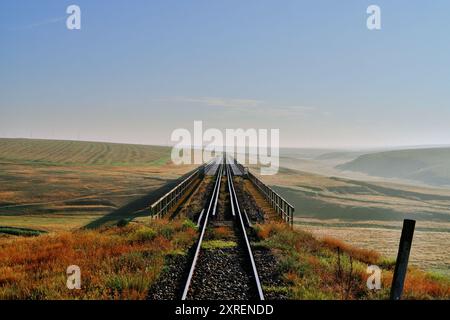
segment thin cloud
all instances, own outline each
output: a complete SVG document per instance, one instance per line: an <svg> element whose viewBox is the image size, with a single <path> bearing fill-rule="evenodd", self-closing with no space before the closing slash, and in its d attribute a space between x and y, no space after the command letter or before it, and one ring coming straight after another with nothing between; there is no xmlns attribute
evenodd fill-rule
<svg viewBox="0 0 450 320"><path fill-rule="evenodd" d="M28 25L21 26L13 28L12 30L26 30L33 29L44 26L57 23L66 20L67 17L59 17L57 18L53 18L45 20Z"/></svg>
<svg viewBox="0 0 450 320"><path fill-rule="evenodd" d="M286 116L293 115L302 115L315 111L316 109L315 107L305 106L272 106L274 107L269 107L264 111L271 112L275 112L273 113L280 116L283 115L288 115Z"/></svg>
<svg viewBox="0 0 450 320"><path fill-rule="evenodd" d="M245 112L251 113L256 112L263 112L268 115L279 116L302 115L315 111L316 107L291 105L286 106L280 105L277 106L262 100L252 99L229 98L215 97L171 97L167 98L153 99L159 101L177 103L192 103L212 107L222 107L232 111Z"/></svg>
<svg viewBox="0 0 450 320"><path fill-rule="evenodd" d="M237 108L250 107L256 107L264 103L264 102L260 100L250 99L235 99L215 97L171 97L173 98L158 99L165 101L181 102L190 103L196 103L201 104L206 106L219 107Z"/></svg>

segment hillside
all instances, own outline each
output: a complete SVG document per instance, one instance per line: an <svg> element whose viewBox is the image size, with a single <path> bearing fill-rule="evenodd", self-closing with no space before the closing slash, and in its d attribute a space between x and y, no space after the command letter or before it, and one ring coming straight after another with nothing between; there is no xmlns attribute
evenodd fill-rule
<svg viewBox="0 0 450 320"><path fill-rule="evenodd" d="M351 161L337 166L336 169L361 172L374 176L406 179L439 186L450 186L450 148L429 148L427 149L416 149L392 151L382 152L362 155Z"/></svg>
<svg viewBox="0 0 450 320"><path fill-rule="evenodd" d="M27 139L6 139L0 138L0 162L15 161L19 161L32 163L63 164L101 164L105 165L110 164L114 165L119 164L151 164L157 161L168 160L170 155L170 148L161 146L153 146L96 142L70 141L47 140Z"/></svg>
<svg viewBox="0 0 450 320"><path fill-rule="evenodd" d="M345 160L345 159L349 160L354 159L360 156L365 154L367 152L360 151L356 151L352 152L348 151L337 151L335 152L330 152L322 154L316 157L315 156L315 160Z"/></svg>
<svg viewBox="0 0 450 320"><path fill-rule="evenodd" d="M448 265L450 254L442 248L442 243L450 242L450 190L420 186L404 185L386 182L368 182L343 178L324 176L296 170L281 168L278 174L273 176L261 176L262 180L270 185L295 207L295 221L297 225L312 232L317 236L332 236L349 242L356 246L376 250L384 255L395 258L402 223L403 219L408 218L417 220L415 240L411 260L412 264L422 268L450 276Z"/></svg>
<svg viewBox="0 0 450 320"><path fill-rule="evenodd" d="M168 147L120 144L95 142L38 140L22 139L0 139L0 227L9 232L17 232L21 228L45 231L72 230L87 225L117 220L135 213L148 205L156 191L192 169L188 166L176 166L170 163L170 151Z"/></svg>

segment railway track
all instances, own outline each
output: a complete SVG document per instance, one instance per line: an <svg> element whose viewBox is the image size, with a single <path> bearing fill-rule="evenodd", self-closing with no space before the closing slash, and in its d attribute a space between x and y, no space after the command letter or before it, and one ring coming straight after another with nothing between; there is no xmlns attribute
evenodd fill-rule
<svg viewBox="0 0 450 320"><path fill-rule="evenodd" d="M200 229L200 233L189 270L182 294L181 300L210 299L264 300L264 295L254 257L247 232L249 221L241 207L234 185L233 178L234 174L239 174L239 169L234 161L226 157L216 162L217 167L208 171L215 173L214 187L206 206L198 218L198 225Z"/></svg>
<svg viewBox="0 0 450 320"><path fill-rule="evenodd" d="M153 219L188 219L196 223L199 231L197 242L191 247L189 255L172 257L167 262L168 268L149 291L149 299L218 300L245 300L284 299L285 295L282 291L278 292L271 290L263 292L261 282L266 287L275 288L284 286L277 260L271 251L258 246L252 248L249 241L259 241L252 226L255 223L259 224L268 221L283 221L292 226L294 208L278 194L232 157L225 154L202 165L174 188L151 205L150 212Z"/></svg>

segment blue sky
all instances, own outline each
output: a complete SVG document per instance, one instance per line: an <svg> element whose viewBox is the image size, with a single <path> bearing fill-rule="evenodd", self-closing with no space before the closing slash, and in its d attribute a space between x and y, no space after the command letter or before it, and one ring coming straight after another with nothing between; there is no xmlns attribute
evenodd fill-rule
<svg viewBox="0 0 450 320"><path fill-rule="evenodd" d="M0 137L23 137L95 140L152 144L167 144L174 128L192 129L194 120L203 120L205 127L226 128L280 128L280 145L294 147L377 147L403 145L450 144L450 1L300 1L235 0L149 1L48 1L2 0L0 4ZM82 30L68 31L65 25L66 9L69 4L79 4L82 14ZM366 27L366 9L371 3L381 6L382 30L370 32Z"/></svg>

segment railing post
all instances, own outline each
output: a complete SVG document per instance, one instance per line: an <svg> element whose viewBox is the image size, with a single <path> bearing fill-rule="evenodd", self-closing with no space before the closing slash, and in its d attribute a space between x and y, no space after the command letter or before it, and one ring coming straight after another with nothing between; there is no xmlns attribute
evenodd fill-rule
<svg viewBox="0 0 450 320"><path fill-rule="evenodd" d="M400 300L403 291L404 283L407 271L408 262L412 243L416 220L404 219L403 226L400 241L398 253L393 278L391 286L390 297L391 300Z"/></svg>
<svg viewBox="0 0 450 320"><path fill-rule="evenodd" d="M291 227L292 228L293 228L294 220L293 215L294 217L294 208L292 207L291 206L289 210L290 210Z"/></svg>

